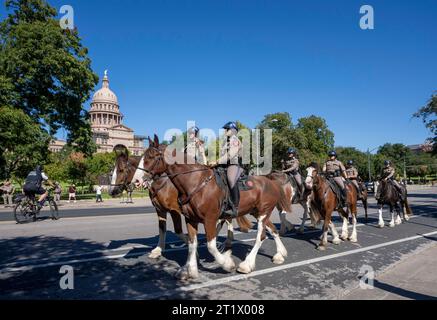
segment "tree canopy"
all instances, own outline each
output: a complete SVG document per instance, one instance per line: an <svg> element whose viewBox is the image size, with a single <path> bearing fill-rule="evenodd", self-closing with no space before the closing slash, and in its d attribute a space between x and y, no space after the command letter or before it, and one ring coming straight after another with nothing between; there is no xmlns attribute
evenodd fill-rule
<svg viewBox="0 0 437 320"><path fill-rule="evenodd" d="M91 154L95 149L92 139L89 116L83 106L98 81L98 77L91 69L91 62L87 55L88 51L81 43L77 30L62 29L56 17L57 11L44 0L6 0L6 9L9 14L0 24L0 106L6 106L21 110L43 129L53 136L60 128L64 128L68 134L67 141L86 154Z"/></svg>
<svg viewBox="0 0 437 320"><path fill-rule="evenodd" d="M430 139L433 143L434 144L433 153L437 155L437 94L434 94L430 99L427 104L427 105L420 109L414 116L422 119L426 126L431 132L434 136Z"/></svg>

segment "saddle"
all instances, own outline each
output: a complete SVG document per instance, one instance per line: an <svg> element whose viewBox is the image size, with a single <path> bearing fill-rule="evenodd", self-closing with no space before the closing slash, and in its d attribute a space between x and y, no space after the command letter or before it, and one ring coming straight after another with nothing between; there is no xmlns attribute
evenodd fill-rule
<svg viewBox="0 0 437 320"><path fill-rule="evenodd" d="M338 204L337 209L343 208L345 205L346 200L342 195L341 189L340 188L334 180L333 177L327 177L327 180L329 185L331 189L334 193L335 194L338 201L337 202ZM351 183L350 181L346 181L345 184L346 185Z"/></svg>
<svg viewBox="0 0 437 320"><path fill-rule="evenodd" d="M303 196L296 180L293 174L291 174L287 173L288 179L287 183L288 181L291 184L293 189L296 190L292 200L292 204L296 204L300 203L297 201Z"/></svg>
<svg viewBox="0 0 437 320"><path fill-rule="evenodd" d="M221 205L221 209L222 213L227 210L231 209L231 204L229 188L227 176L227 169L224 167L218 167L214 169L214 173L217 185L225 192L225 196ZM248 191L253 189L253 183L248 175L244 171L239 178L237 184L240 192L244 191Z"/></svg>

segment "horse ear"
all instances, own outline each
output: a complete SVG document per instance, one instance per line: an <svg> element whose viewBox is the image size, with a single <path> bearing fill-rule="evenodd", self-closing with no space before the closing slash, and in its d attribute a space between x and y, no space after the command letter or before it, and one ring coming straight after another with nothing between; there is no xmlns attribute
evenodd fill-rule
<svg viewBox="0 0 437 320"><path fill-rule="evenodd" d="M128 151L127 147L123 145L119 144L120 145L116 145L113 150L116 154L118 156L123 156L128 157L129 154Z"/></svg>
<svg viewBox="0 0 437 320"><path fill-rule="evenodd" d="M158 147L159 145L159 139L157 135L155 133L154 138L155 147Z"/></svg>
<svg viewBox="0 0 437 320"><path fill-rule="evenodd" d="M151 147L154 147L154 143L150 137L149 135L148 139L150 148Z"/></svg>

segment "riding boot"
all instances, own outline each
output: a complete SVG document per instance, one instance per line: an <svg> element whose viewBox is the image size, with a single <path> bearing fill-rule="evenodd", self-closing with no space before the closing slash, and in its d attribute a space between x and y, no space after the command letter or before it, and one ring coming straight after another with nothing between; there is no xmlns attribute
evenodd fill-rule
<svg viewBox="0 0 437 320"><path fill-rule="evenodd" d="M231 209L224 212L225 215L233 219L238 217L238 213L240 198L240 194L238 184L237 182L234 187L230 190L230 203Z"/></svg>
<svg viewBox="0 0 437 320"><path fill-rule="evenodd" d="M302 185L300 187L300 202L304 201L305 199L305 187L302 182Z"/></svg>
<svg viewBox="0 0 437 320"><path fill-rule="evenodd" d="M344 206L347 207L349 206L347 194L347 190L345 187L342 191L342 195Z"/></svg>

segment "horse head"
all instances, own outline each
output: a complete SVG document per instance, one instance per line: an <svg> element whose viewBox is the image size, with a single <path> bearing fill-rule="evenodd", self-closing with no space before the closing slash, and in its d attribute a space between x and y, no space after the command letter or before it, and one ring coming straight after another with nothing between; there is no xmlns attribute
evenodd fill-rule
<svg viewBox="0 0 437 320"><path fill-rule="evenodd" d="M160 175L166 171L167 165L165 159L166 145L160 144L158 136L155 133L154 140L148 137L149 143L149 148L145 151L144 156L144 171L152 176Z"/></svg>
<svg viewBox="0 0 437 320"><path fill-rule="evenodd" d="M307 170L307 175L305 181L305 185L307 189L312 189L314 185L320 169L319 165L317 163L313 162L307 167L306 172Z"/></svg>
<svg viewBox="0 0 437 320"><path fill-rule="evenodd" d="M125 190L127 190L128 187L132 182L138 167L140 160L138 157L130 157L127 147L123 145L116 145L113 150L116 155L116 158L114 170L112 174L111 184L109 190L109 195L114 197L120 194Z"/></svg>

